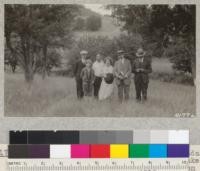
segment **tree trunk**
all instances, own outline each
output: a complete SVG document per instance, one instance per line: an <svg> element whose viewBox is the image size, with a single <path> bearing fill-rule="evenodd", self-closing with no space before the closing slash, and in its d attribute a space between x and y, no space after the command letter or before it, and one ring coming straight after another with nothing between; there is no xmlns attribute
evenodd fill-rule
<svg viewBox="0 0 200 171"><path fill-rule="evenodd" d="M47 48L46 44L43 48L43 63L42 76L43 81L44 80L47 74Z"/></svg>
<svg viewBox="0 0 200 171"><path fill-rule="evenodd" d="M25 73L25 79L27 83L32 84L34 77L34 73L33 69L30 65L26 65L25 68L24 75Z"/></svg>
<svg viewBox="0 0 200 171"><path fill-rule="evenodd" d="M30 53L30 38L28 37L27 36L25 40L25 37L22 37L22 41L21 43L23 52L24 62L25 63L24 67L24 71L25 81L30 85L32 84L34 77L34 69L33 65L34 67L33 62L34 62L32 57Z"/></svg>

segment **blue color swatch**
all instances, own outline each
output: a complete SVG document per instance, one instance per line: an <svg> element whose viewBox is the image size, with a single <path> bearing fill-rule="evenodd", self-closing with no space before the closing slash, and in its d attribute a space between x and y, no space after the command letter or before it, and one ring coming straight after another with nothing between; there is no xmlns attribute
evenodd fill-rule
<svg viewBox="0 0 200 171"><path fill-rule="evenodd" d="M150 144L149 147L149 157L152 158L167 158L167 145L165 144Z"/></svg>

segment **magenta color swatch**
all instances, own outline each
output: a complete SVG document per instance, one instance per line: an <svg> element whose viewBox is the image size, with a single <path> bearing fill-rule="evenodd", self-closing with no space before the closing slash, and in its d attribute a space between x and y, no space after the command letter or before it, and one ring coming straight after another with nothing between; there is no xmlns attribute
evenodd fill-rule
<svg viewBox="0 0 200 171"><path fill-rule="evenodd" d="M71 146L71 158L89 158L90 156L90 146L88 145L83 144L85 145L73 144Z"/></svg>

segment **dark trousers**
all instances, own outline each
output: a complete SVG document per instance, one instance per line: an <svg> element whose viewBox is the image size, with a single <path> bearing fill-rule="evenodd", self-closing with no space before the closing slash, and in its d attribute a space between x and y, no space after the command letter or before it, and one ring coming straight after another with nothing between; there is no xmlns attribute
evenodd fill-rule
<svg viewBox="0 0 200 171"><path fill-rule="evenodd" d="M83 91L82 80L81 78L77 78L76 81L77 94L77 98L80 99L82 99L84 95Z"/></svg>
<svg viewBox="0 0 200 171"><path fill-rule="evenodd" d="M137 80L136 78L134 82L135 82L136 97L137 100L141 100L143 96L143 98L145 101L147 98L148 81L147 80L143 80L145 79L141 76L142 77L138 76L137 75Z"/></svg>
<svg viewBox="0 0 200 171"><path fill-rule="evenodd" d="M93 87L92 83L88 82L87 84L87 82L83 82L83 88L84 96L92 96Z"/></svg>
<svg viewBox="0 0 200 171"><path fill-rule="evenodd" d="M97 98L98 98L99 90L101 85L102 79L101 77L95 77L94 84L93 83L94 87L94 97Z"/></svg>
<svg viewBox="0 0 200 171"><path fill-rule="evenodd" d="M122 81L121 82L118 86L118 97L120 102L124 101L123 100L123 99L128 100L129 98L130 85L123 84L125 83Z"/></svg>

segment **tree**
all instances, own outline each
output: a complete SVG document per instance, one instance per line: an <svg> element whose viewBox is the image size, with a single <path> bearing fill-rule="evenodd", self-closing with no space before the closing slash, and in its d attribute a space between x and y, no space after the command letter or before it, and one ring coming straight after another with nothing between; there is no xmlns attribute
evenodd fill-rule
<svg viewBox="0 0 200 171"><path fill-rule="evenodd" d="M34 75L37 72L38 68L42 69L43 77L45 77L46 73L48 57L48 52L49 48L54 47L63 47L71 44L72 40L72 34L71 34L73 18L75 17L78 10L78 6L74 5L65 5L67 6L59 5L11 5L7 4L5 7L5 34L6 44L12 55L16 57L22 67L24 71L25 76L25 80L30 83L33 81ZM41 65L37 65L38 61L42 61Z"/></svg>
<svg viewBox="0 0 200 171"><path fill-rule="evenodd" d="M86 26L87 30L94 31L96 31L100 29L102 24L101 16L93 15L92 15L88 17L86 21Z"/></svg>
<svg viewBox="0 0 200 171"><path fill-rule="evenodd" d="M196 63L195 58L195 37L196 9L195 5L177 5L173 6L165 5L153 5L149 6L145 5L110 5L106 8L112 9L112 16L120 20L123 24L123 29L128 31L130 37L133 33L137 33L141 35L143 40L143 45L155 56L162 56L167 54L166 51L170 50L170 55L174 64L174 68L186 72L192 72L194 78L195 80L195 67ZM184 67L186 62L190 67ZM185 52L181 51L184 46ZM187 59L186 61L185 54L187 54ZM176 48L173 47L176 46Z"/></svg>
<svg viewBox="0 0 200 171"><path fill-rule="evenodd" d="M195 37L196 13L196 9L195 5L176 5L172 7L168 6L165 6L165 13L163 13L163 9L159 10L157 6L153 6L152 9L152 30L161 29L163 34L161 38L167 38L166 47L166 54L170 56L170 58L173 63L174 70L175 69L180 71L192 73L194 80L196 77L196 58L195 51L196 53L195 41L196 41Z"/></svg>
<svg viewBox="0 0 200 171"><path fill-rule="evenodd" d="M79 30L80 31L85 29L85 19L80 17L78 17L75 22L74 30L75 28L75 30Z"/></svg>

